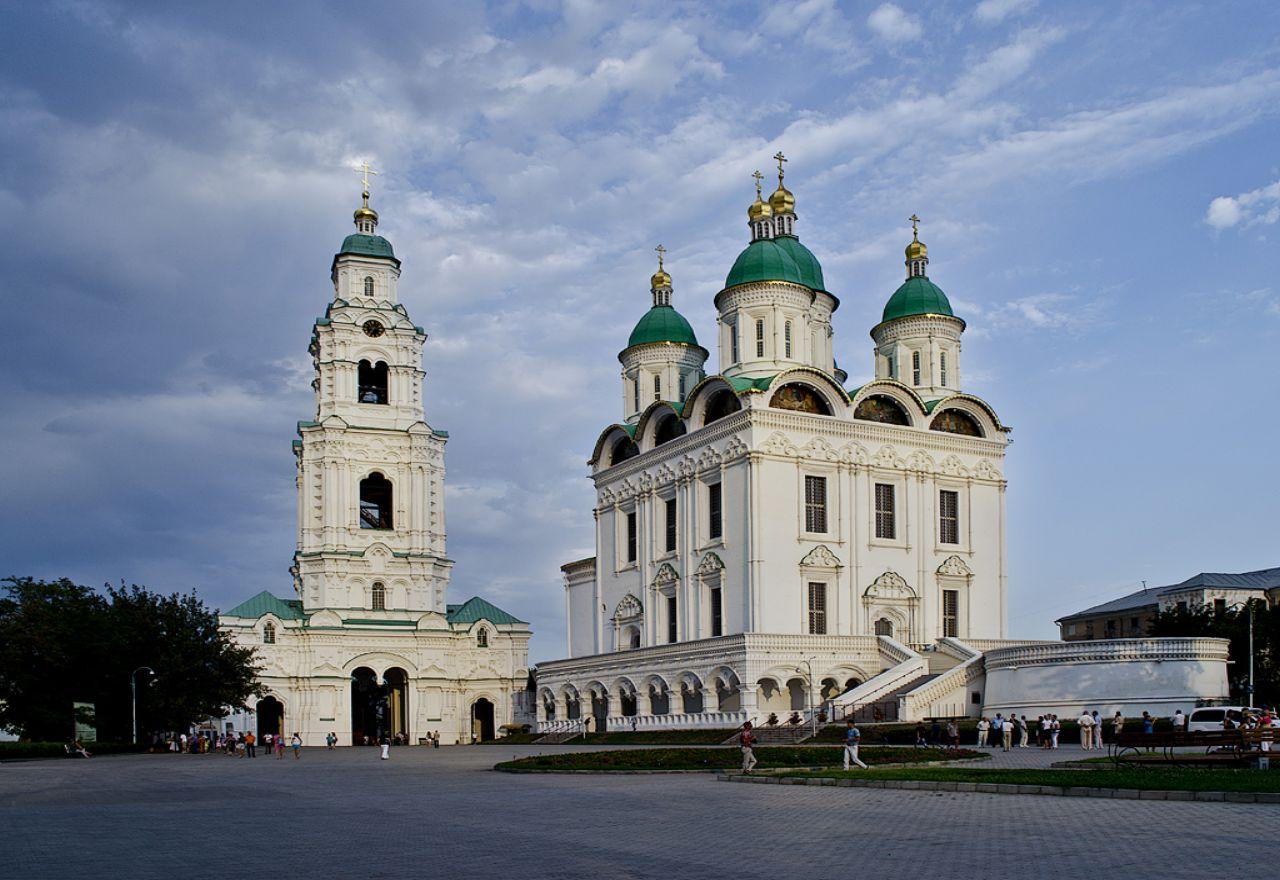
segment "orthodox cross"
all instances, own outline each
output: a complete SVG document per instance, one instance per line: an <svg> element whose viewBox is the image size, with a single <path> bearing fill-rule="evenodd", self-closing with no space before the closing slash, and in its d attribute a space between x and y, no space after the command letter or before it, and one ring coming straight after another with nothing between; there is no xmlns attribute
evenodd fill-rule
<svg viewBox="0 0 1280 880"><path fill-rule="evenodd" d="M755 179L757 192L757 197L760 198L762 194L761 183L763 176L759 170L757 169L751 176Z"/></svg>
<svg viewBox="0 0 1280 880"><path fill-rule="evenodd" d="M913 230L913 239L918 239L918 225L921 221L917 215L913 213L909 220L911 222Z"/></svg>
<svg viewBox="0 0 1280 880"><path fill-rule="evenodd" d="M353 169L354 173L362 174L363 193L367 196L369 193L369 177L371 174L376 176L378 172L373 170L367 161L363 161L357 168Z"/></svg>
<svg viewBox="0 0 1280 880"><path fill-rule="evenodd" d="M659 257L659 271L663 271L664 256L666 251L665 247L663 245L659 244L655 249Z"/></svg>
<svg viewBox="0 0 1280 880"><path fill-rule="evenodd" d="M773 158L778 162L778 168L779 180L781 181L784 176L784 169L783 164L788 160L780 150Z"/></svg>

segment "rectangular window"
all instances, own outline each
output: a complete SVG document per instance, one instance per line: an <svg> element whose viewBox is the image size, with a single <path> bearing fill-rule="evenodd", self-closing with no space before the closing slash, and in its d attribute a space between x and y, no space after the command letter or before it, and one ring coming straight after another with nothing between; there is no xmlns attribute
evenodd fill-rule
<svg viewBox="0 0 1280 880"><path fill-rule="evenodd" d="M673 643L677 641L678 632L677 621L677 600L675 596L669 596L667 600L668 632L668 642Z"/></svg>
<svg viewBox="0 0 1280 880"><path fill-rule="evenodd" d="M661 400L661 377L658 375L653 376L654 401Z"/></svg>
<svg viewBox="0 0 1280 880"><path fill-rule="evenodd" d="M721 588L715 587L710 590L711 634L714 637L723 635L722 596Z"/></svg>
<svg viewBox="0 0 1280 880"><path fill-rule="evenodd" d="M722 487L720 483L708 485L709 535L710 539L717 539L722 537Z"/></svg>
<svg viewBox="0 0 1280 880"><path fill-rule="evenodd" d="M641 407L640 400L641 394L640 379L638 375L633 382L633 409L638 412Z"/></svg>
<svg viewBox="0 0 1280 880"><path fill-rule="evenodd" d="M736 323L729 324L731 353L731 360L734 364L739 362L739 341Z"/></svg>
<svg viewBox="0 0 1280 880"><path fill-rule="evenodd" d="M808 633L816 635L825 635L827 631L826 610L826 583L812 582L808 584Z"/></svg>
<svg viewBox="0 0 1280 880"><path fill-rule="evenodd" d="M942 590L943 618L943 637L958 637L958 590Z"/></svg>
<svg viewBox="0 0 1280 880"><path fill-rule="evenodd" d="M946 387L948 383L947 370L947 360L946 353L942 352L939 356L940 376L939 386Z"/></svg>
<svg viewBox="0 0 1280 880"><path fill-rule="evenodd" d="M894 540L896 535L895 487L889 484L875 484L875 534L877 538Z"/></svg>
<svg viewBox="0 0 1280 880"><path fill-rule="evenodd" d="M784 327L785 357L789 359L792 355L792 325L790 321L786 321Z"/></svg>
<svg viewBox="0 0 1280 880"><path fill-rule="evenodd" d="M1188 603L1185 601L1178 601L1176 604L1177 610L1180 612L1186 612L1188 609Z"/></svg>
<svg viewBox="0 0 1280 880"><path fill-rule="evenodd" d="M681 372L678 379L679 385L678 384L679 401L682 402L685 400L686 392L686 373Z"/></svg>
<svg viewBox="0 0 1280 880"><path fill-rule="evenodd" d="M921 353L917 351L912 353L913 384L918 387L921 383Z"/></svg>
<svg viewBox="0 0 1280 880"><path fill-rule="evenodd" d="M1213 602L1214 613L1218 615L1222 615L1226 613L1226 600L1223 598L1216 598Z"/></svg>
<svg viewBox="0 0 1280 880"><path fill-rule="evenodd" d="M805 490L805 531L812 533L827 533L827 482L825 477L815 476L805 476L804 480Z"/></svg>
<svg viewBox="0 0 1280 880"><path fill-rule="evenodd" d="M666 531L665 551L672 552L676 551L677 533L676 506L676 498L666 500L665 504L666 522L665 520Z"/></svg>
<svg viewBox="0 0 1280 880"><path fill-rule="evenodd" d="M1076 633L1076 624L1067 624L1064 631L1064 635L1069 636L1074 636Z"/></svg>
<svg viewBox="0 0 1280 880"><path fill-rule="evenodd" d="M637 523L637 515L634 511L626 514L627 544L627 562L635 562L637 559L638 542Z"/></svg>
<svg viewBox="0 0 1280 880"><path fill-rule="evenodd" d="M958 492L951 490L941 490L939 494L939 539L942 544L959 544L958 497Z"/></svg>
<svg viewBox="0 0 1280 880"><path fill-rule="evenodd" d="M756 356L763 359L765 348L765 321L758 319L755 324L756 332Z"/></svg>

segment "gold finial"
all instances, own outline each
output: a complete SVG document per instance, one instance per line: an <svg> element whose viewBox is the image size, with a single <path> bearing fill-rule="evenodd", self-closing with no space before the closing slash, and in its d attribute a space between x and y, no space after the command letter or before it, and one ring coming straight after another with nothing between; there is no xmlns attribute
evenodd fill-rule
<svg viewBox="0 0 1280 880"><path fill-rule="evenodd" d="M917 274L924 274L923 264L928 261L928 253L926 245L918 239L918 226L921 220L914 212L909 219L912 225L913 235L913 241L908 244L905 252L909 273L908 277L913 277Z"/></svg>
<svg viewBox="0 0 1280 880"><path fill-rule="evenodd" d="M789 161L780 150L773 158L775 159L778 165L778 173L780 185L784 175L784 170L783 163Z"/></svg>
<svg viewBox="0 0 1280 880"><path fill-rule="evenodd" d="M913 231L913 240L918 241L918 226L921 221L917 215L913 213L909 220L911 222Z"/></svg>
<svg viewBox="0 0 1280 880"><path fill-rule="evenodd" d="M749 223L753 224L762 219L772 216L772 210L769 204L763 200L761 183L763 176L758 169L750 176L754 177L756 189L756 196L755 200L749 208L748 213Z"/></svg>
<svg viewBox="0 0 1280 880"><path fill-rule="evenodd" d="M757 194L757 198L759 201L762 197L762 186L761 182L763 178L762 174L758 169L751 175L755 180Z"/></svg>
<svg viewBox="0 0 1280 880"><path fill-rule="evenodd" d="M654 248L658 254L659 264L659 270L662 271L664 267L664 256L667 249L661 244L660 244Z"/></svg>
<svg viewBox="0 0 1280 880"><path fill-rule="evenodd" d="M651 276L651 289L656 290L663 288L670 288L672 284L671 276L664 270L664 257L667 250L663 245L659 244L655 249L658 254L659 264L658 271ZM655 297L655 305L664 304L669 304L669 296L668 301L664 303L659 303Z"/></svg>
<svg viewBox="0 0 1280 880"><path fill-rule="evenodd" d="M784 163L789 160L780 151L773 156L778 166L778 187L771 196L769 202L772 213L776 215L794 213L795 201L794 196L784 187L783 180L785 174ZM790 227L778 230L779 234L790 234Z"/></svg>

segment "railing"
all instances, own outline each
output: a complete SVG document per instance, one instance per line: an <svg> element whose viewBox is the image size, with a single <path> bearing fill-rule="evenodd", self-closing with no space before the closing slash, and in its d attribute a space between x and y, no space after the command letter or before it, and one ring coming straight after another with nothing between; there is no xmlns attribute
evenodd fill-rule
<svg viewBox="0 0 1280 880"><path fill-rule="evenodd" d="M537 733L548 735L570 734L572 736L580 735L587 729L583 719L557 719L555 720L537 722Z"/></svg>
<svg viewBox="0 0 1280 880"><path fill-rule="evenodd" d="M1122 639L1091 641L1052 642L995 649L985 652L986 666L988 670L1021 666L1065 663L1143 661L1226 660L1229 642L1224 639L1191 637Z"/></svg>
<svg viewBox="0 0 1280 880"><path fill-rule="evenodd" d="M749 717L745 711L719 711L698 713L671 713L658 715L608 716L606 728L610 731L641 731L671 729L710 728L729 728L741 726Z"/></svg>
<svg viewBox="0 0 1280 880"><path fill-rule="evenodd" d="M937 715L941 713L930 711L935 702L958 688L967 693L968 684L984 673L984 654L969 652L970 656L963 662L900 697L902 718L917 719L929 714ZM963 695L959 703L962 708L962 714L968 714L968 704ZM955 704L947 704L950 711L941 714L953 715ZM956 650L962 650L964 645L952 646Z"/></svg>

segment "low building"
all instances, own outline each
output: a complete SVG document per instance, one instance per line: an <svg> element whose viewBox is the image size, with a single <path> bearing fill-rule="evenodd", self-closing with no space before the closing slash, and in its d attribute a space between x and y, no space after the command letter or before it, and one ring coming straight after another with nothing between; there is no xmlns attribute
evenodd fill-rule
<svg viewBox="0 0 1280 880"><path fill-rule="evenodd" d="M1141 638L1147 635L1149 626L1156 614L1174 609L1188 610L1204 607L1212 607L1223 610L1253 599L1268 601L1272 591L1280 591L1280 567L1241 573L1200 573L1178 584L1144 589L1057 619L1063 641L1074 641Z"/></svg>

